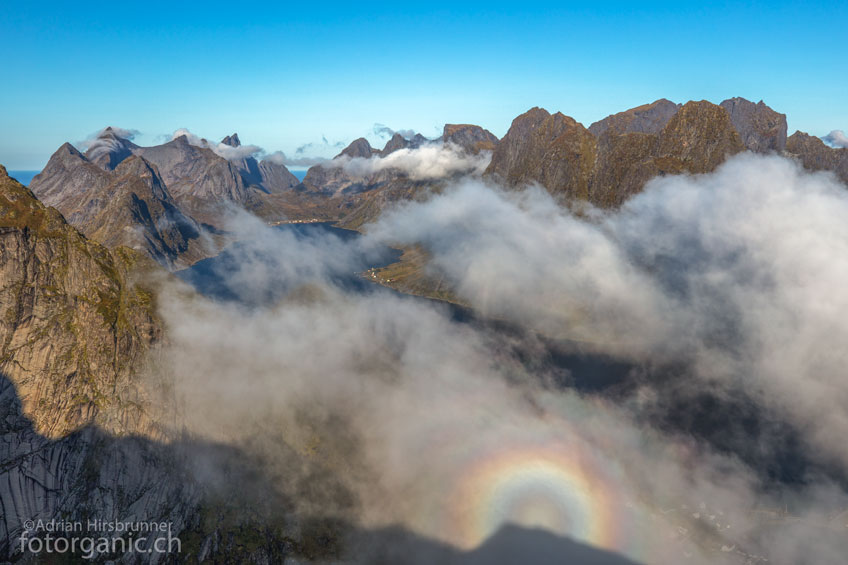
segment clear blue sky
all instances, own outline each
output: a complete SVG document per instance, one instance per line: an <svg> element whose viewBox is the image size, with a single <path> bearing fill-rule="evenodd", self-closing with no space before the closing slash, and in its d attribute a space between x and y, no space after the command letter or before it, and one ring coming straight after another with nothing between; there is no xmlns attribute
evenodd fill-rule
<svg viewBox="0 0 848 565"><path fill-rule="evenodd" d="M214 140L237 130L243 142L292 154L301 144L352 140L369 132L377 122L435 137L444 122L475 122L502 136L515 116L536 105L571 115L586 125L611 113L663 97L679 102L695 99L722 100L736 95L765 102L788 115L790 128L822 135L833 129L848 129L848 2L583 2L389 3L369 2L273 4L250 2L204 2L190 7L181 2L5 2L0 20L0 57L4 74L0 97L0 162L11 169L39 169L61 143L78 141L108 124L141 131L140 144L151 144L182 126Z"/></svg>

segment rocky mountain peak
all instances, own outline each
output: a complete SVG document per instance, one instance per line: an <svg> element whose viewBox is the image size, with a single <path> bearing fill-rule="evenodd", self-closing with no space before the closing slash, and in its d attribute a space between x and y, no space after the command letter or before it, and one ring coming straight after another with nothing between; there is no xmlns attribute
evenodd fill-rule
<svg viewBox="0 0 848 565"><path fill-rule="evenodd" d="M477 153L483 150L493 150L499 141L497 137L487 130L479 126L470 124L445 124L442 138L445 143L453 143L472 153Z"/></svg>
<svg viewBox="0 0 848 565"><path fill-rule="evenodd" d="M810 170L828 170L833 172L848 186L848 148L835 148L829 147L819 138L796 130L787 140L785 148L787 152L799 160L804 167Z"/></svg>
<svg viewBox="0 0 848 565"><path fill-rule="evenodd" d="M719 105L730 114L731 120L746 148L757 153L781 152L785 149L787 138L787 125L786 116L771 109L762 100L756 104L741 97L736 97L724 101Z"/></svg>
<svg viewBox="0 0 848 565"><path fill-rule="evenodd" d="M232 135L229 135L222 139L221 143L233 147L237 147L241 146L241 143L237 133L233 133Z"/></svg>
<svg viewBox="0 0 848 565"><path fill-rule="evenodd" d="M532 182L539 182L555 193L563 192L579 198L588 199L589 180L595 160L597 141L579 122L559 112L552 115L544 109L535 107L515 119L507 133L494 149L492 160L486 172L511 186L517 186Z"/></svg>
<svg viewBox="0 0 848 565"><path fill-rule="evenodd" d="M674 115L660 134L659 143L659 154L666 155L676 163L670 172L704 173L712 171L729 156L744 150L744 146L736 129L732 124L729 113L719 106L703 100L688 102Z"/></svg>
<svg viewBox="0 0 848 565"><path fill-rule="evenodd" d="M745 149L726 109L706 101L690 102L682 107L663 99L609 117L593 125L594 134L572 118L558 112L552 115L540 108L534 108L514 120L510 129L496 147L486 173L514 187L538 181L551 192L606 207L617 206L631 195L639 192L649 179L664 174L711 172L729 156Z"/></svg>
<svg viewBox="0 0 848 565"><path fill-rule="evenodd" d="M106 138L113 137L111 138L119 137L112 126L108 126L102 130L98 136L98 138Z"/></svg>
<svg viewBox="0 0 848 565"><path fill-rule="evenodd" d="M85 157L91 162L105 170L113 170L118 164L131 155L139 147L127 139L119 135L117 131L109 125L101 131L98 136L89 146L85 153Z"/></svg>
<svg viewBox="0 0 848 565"><path fill-rule="evenodd" d="M373 155L374 151L369 142L364 138L358 138L352 142L338 155L335 157L346 156L353 158L359 157L364 158L369 158Z"/></svg>
<svg viewBox="0 0 848 565"><path fill-rule="evenodd" d="M69 158L76 159L87 160L83 154L71 144L65 141L51 157L51 161L55 158L59 160L65 160Z"/></svg>
<svg viewBox="0 0 848 565"><path fill-rule="evenodd" d="M381 152L383 156L387 155L397 150L402 149L408 147L410 143L403 135L399 133L395 133L392 137L386 144L384 148Z"/></svg>
<svg viewBox="0 0 848 565"><path fill-rule="evenodd" d="M592 134L599 136L610 130L617 134L632 133L648 133L655 134L659 133L682 106L666 99L660 99L652 103L639 106L607 117L590 125L588 129Z"/></svg>
<svg viewBox="0 0 848 565"><path fill-rule="evenodd" d="M546 109L536 106L535 106L523 114L520 115L514 119L513 124L516 120L537 119L542 119L546 118L551 115Z"/></svg>

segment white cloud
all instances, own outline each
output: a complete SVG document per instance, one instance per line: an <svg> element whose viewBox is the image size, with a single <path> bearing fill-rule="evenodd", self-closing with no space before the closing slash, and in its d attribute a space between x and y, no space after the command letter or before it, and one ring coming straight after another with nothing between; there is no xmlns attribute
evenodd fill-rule
<svg viewBox="0 0 848 565"><path fill-rule="evenodd" d="M411 129L407 129L395 130L379 123L375 123L372 129L374 135L384 138L387 137L391 137L397 133L401 135L406 139L411 139L415 136L417 132Z"/></svg>
<svg viewBox="0 0 848 565"><path fill-rule="evenodd" d="M388 170L400 171L414 180L423 180L443 178L459 174L479 175L485 170L491 159L491 152L482 152L476 155L466 153L456 145L431 143L414 149L406 148L397 150L384 157L374 156L369 158L351 157L344 155L322 165L326 168L341 168L350 175L361 179Z"/></svg>
<svg viewBox="0 0 848 565"><path fill-rule="evenodd" d="M307 167L328 162L330 159L323 157L298 157L294 158L288 157L283 151L278 151L262 156L262 159L280 165L295 167Z"/></svg>
<svg viewBox="0 0 848 565"><path fill-rule="evenodd" d="M90 151L93 158L105 153L119 149L121 145L121 141L111 136L103 137L107 129L111 129L114 136L127 140L133 140L140 132L134 129L128 129L112 126L100 130L77 144L82 151Z"/></svg>
<svg viewBox="0 0 848 565"><path fill-rule="evenodd" d="M691 363L704 386L746 387L757 392L763 402L802 429L824 459L833 458L848 469L848 447L837 438L848 435L848 391L843 378L847 355L842 344L848 342L848 297L843 283L848 277L848 194L841 185L824 175L806 173L788 159L745 155L732 159L711 175L657 178L616 213L591 212L579 219L561 208L543 191L535 188L522 193L499 192L469 181L444 196L422 204L409 204L388 215L372 229L373 237L402 244L422 243L433 253L432 268L452 284L461 298L487 314L512 320L554 336L584 341L588 347L633 359L684 359Z"/></svg>
<svg viewBox="0 0 848 565"><path fill-rule="evenodd" d="M845 488L811 475L804 486L770 481L763 469L747 467L741 452L721 453L673 428L652 426L655 411L681 409L686 392L709 391L728 401L744 393L767 419L788 422L806 442L804 456L847 472L848 390L845 381L848 297L843 284L848 274L848 196L829 176L805 173L785 158L744 155L731 160L712 175L658 178L617 212L589 211L576 218L540 189L507 193L468 179L423 203L409 203L387 214L362 238L301 240L243 216L231 227L244 243L229 283L249 303L270 295L272 306L249 310L165 292L160 302L171 340L155 376L171 376L168 391L177 398L186 431L255 450L279 466L280 489L294 488L293 510L334 514L333 499L319 509L297 500L298 473L279 446L291 445L319 468L335 472L354 495L357 524L366 528L398 523L419 534L464 547L476 545L506 518L612 549L647 563L717 563L726 556L740 563L754 555L778 564L832 562L846 551L844 534L831 535L831 517L848 506ZM335 274L357 269L353 256L386 243L422 243L431 251L434 270L477 310L527 329L506 332L485 323L458 323L445 306L386 292L352 293L333 284ZM584 394L554 384L555 365L536 332L571 352L591 351L632 364L639 387L621 398ZM757 517L756 509L786 505L795 517L776 527ZM771 450L778 437L742 435L743 448ZM651 365L674 361L681 374L657 383ZM717 404L714 417L736 417Z"/></svg>
<svg viewBox="0 0 848 565"><path fill-rule="evenodd" d="M232 161L240 161L250 157L258 158L264 154L264 150L260 147L255 145L242 145L235 147L222 143L217 143L211 142L194 134L187 129L182 128L177 130L172 134L171 139L175 139L181 136L185 136L190 144L199 147L208 148L225 159Z"/></svg>
<svg viewBox="0 0 848 565"><path fill-rule="evenodd" d="M833 130L827 135L822 138L826 143L834 147L841 148L848 148L848 136L841 130Z"/></svg>

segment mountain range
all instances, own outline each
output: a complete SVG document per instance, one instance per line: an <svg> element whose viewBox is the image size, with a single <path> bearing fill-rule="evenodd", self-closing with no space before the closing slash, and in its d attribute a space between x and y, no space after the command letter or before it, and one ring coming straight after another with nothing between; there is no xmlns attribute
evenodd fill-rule
<svg viewBox="0 0 848 565"><path fill-rule="evenodd" d="M570 206L616 209L656 176L712 172L732 155L745 151L786 155L813 171L829 171L848 184L848 149L831 149L818 138L798 131L788 137L786 117L765 105L734 97L717 105L703 100L677 104L664 99L609 116L587 127L565 115L535 107L515 118L502 140L475 124L447 124L438 140L396 134L379 150L360 137L329 162L313 166L301 183L280 163L236 151L242 145L236 133L215 144L181 135L159 146L140 147L108 127L83 152L65 142L27 189L0 168L0 432L3 466L0 485L1 529L6 540L21 535L21 516L39 514L85 516L88 508L109 508L122 515L155 516L174 521L195 539L195 554L230 553L269 561L293 547L308 555L310 548L281 530L251 542L243 522L229 523L231 503L247 516L269 501L223 501L194 484L182 482L188 453L219 457L221 446L202 445L181 453L149 441L162 432L136 379L152 350L169 337L157 315L157 284L172 271L214 254L229 238L227 216L239 207L270 223L294 220L323 220L360 230L394 202L423 198L470 172L461 168L436 178L420 178L407 167L429 149L467 163L487 162L481 178L516 190L534 182ZM402 290L444 298L448 295L423 275L427 250L408 249L395 269L394 286ZM12 548L0 546L0 558L6 558ZM249 473L236 464L233 473ZM102 430L120 439L104 438Z"/></svg>
<svg viewBox="0 0 848 565"><path fill-rule="evenodd" d="M215 253L225 236L227 211L240 206L269 222L292 220L327 220L355 229L376 218L392 202L417 197L469 170L421 180L403 169L421 148L448 147L458 155L492 154L483 176L513 188L535 182L572 203L586 202L602 208L616 208L657 175L711 172L730 156L745 150L791 156L811 170L830 170L848 183L848 150L827 147L821 140L799 131L787 137L786 117L763 104L735 97L718 105L704 101L679 104L663 99L609 116L586 127L567 115L534 108L516 118L502 140L477 125L447 123L440 138L431 141L418 134L407 138L396 132L381 149L374 149L364 137L353 141L331 161L310 167L302 183L274 158L259 160L243 150L238 134L229 135L216 144L179 135L165 144L143 148L117 134L117 130L107 126L82 154L67 142L54 153L44 170L31 181L30 188L45 204L54 207L84 234L107 246L124 245L141 251L168 268L182 267ZM402 149L410 155L406 161L397 158Z"/></svg>

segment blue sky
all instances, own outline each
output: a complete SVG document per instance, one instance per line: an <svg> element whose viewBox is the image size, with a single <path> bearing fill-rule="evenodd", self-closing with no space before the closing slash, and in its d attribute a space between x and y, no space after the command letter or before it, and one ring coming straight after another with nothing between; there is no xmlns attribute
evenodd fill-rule
<svg viewBox="0 0 848 565"><path fill-rule="evenodd" d="M848 2L684 2L430 3L369 2L276 4L203 2L191 7L180 2L4 2L0 24L0 58L5 82L0 91L0 162L10 169L39 169L63 141L77 142L108 124L141 131L140 144L153 144L180 127L214 140L237 130L243 142L292 154L305 143L348 142L371 131L375 122L436 137L444 122L478 123L502 137L515 116L536 105L573 116L586 125L606 115L663 97L679 102L700 98L718 102L733 95L759 100L788 115L789 127L822 136L833 129L848 129L848 66L846 29Z"/></svg>

